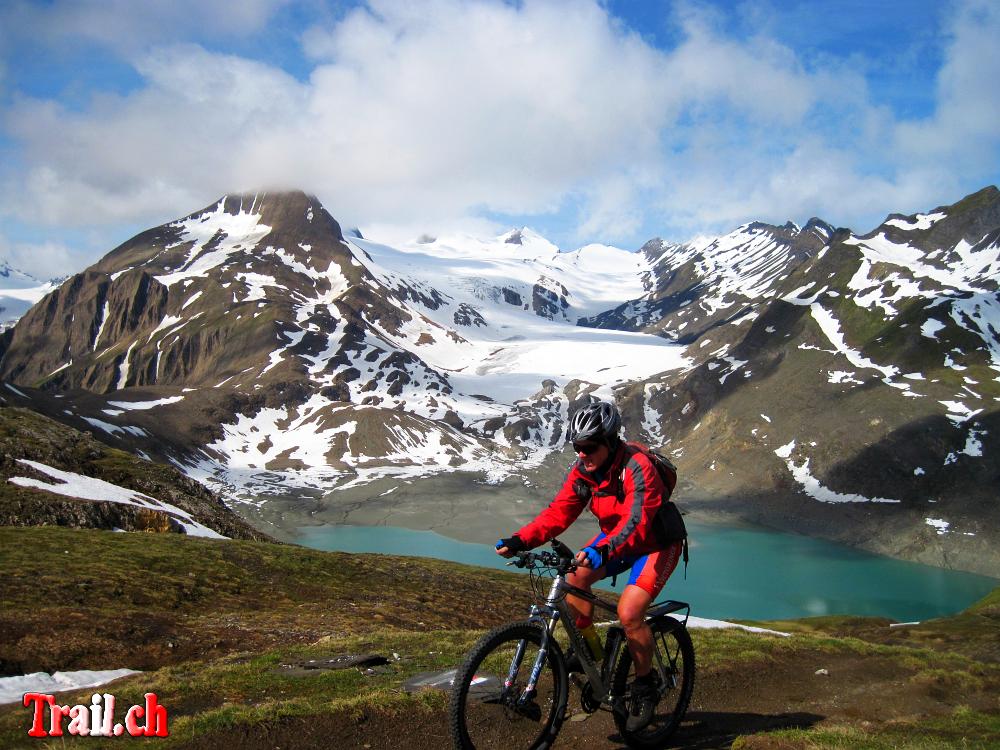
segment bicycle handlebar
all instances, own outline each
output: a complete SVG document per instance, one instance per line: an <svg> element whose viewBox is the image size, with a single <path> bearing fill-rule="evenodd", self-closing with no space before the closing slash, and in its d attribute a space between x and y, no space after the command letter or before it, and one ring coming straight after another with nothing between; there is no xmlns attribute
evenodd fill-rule
<svg viewBox="0 0 1000 750"><path fill-rule="evenodd" d="M538 566L552 568L562 575L577 570L578 565L571 550L565 544L554 538L551 543L554 551L550 552L517 552L512 561L506 564L522 568Z"/></svg>

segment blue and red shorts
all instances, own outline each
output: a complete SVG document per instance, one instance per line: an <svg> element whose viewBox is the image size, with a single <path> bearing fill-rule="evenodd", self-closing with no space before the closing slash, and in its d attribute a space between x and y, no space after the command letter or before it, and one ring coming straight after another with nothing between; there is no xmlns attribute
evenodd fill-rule
<svg viewBox="0 0 1000 750"><path fill-rule="evenodd" d="M678 564L683 550L683 542L676 542L663 549L642 555L627 556L614 559L602 568L601 579L620 575L631 569L627 584L635 585L647 592L655 600ZM605 539L606 535L602 531L585 545L594 546Z"/></svg>

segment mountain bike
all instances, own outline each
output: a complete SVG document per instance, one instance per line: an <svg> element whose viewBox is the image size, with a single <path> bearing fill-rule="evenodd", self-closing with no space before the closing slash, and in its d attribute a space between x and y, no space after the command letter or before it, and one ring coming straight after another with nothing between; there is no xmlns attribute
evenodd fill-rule
<svg viewBox="0 0 1000 750"><path fill-rule="evenodd" d="M511 564L528 569L537 603L531 607L529 620L502 625L483 636L472 649L455 675L450 702L450 724L455 747L461 750L543 750L552 746L566 716L570 680L563 651L554 634L561 621L582 669L581 706L586 713L609 709L627 746L644 749L659 748L679 727L691 699L695 673L694 649L686 626L691 607L684 602L668 601L650 606L646 620L654 635L653 667L660 679L660 698L652 722L640 731L628 732L625 725L632 707L631 685L635 675L624 632L620 626L609 627L600 664L593 656L565 600L567 593L593 602L596 606L616 614L616 605L566 582L566 576L578 566L570 549L556 539L552 541L553 552L519 552ZM543 594L544 580L553 579L547 595Z"/></svg>

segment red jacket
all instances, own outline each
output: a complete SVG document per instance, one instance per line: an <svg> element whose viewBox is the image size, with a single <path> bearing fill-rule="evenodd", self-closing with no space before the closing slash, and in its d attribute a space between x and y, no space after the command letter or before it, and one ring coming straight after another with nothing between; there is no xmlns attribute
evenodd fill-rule
<svg viewBox="0 0 1000 750"><path fill-rule="evenodd" d="M622 442L603 481L599 485L592 475L587 473L578 459L571 468L561 488L551 503L532 521L515 533L529 549L555 538L574 522L588 504L606 538L597 546L606 547L606 560L636 554L642 555L663 548L654 533L653 521L663 501L664 485L650 459L640 451L630 454Z"/></svg>

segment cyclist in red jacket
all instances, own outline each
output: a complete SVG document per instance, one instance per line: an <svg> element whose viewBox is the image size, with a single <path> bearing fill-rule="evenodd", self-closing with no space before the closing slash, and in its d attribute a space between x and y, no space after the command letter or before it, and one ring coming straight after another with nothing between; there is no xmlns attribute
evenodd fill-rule
<svg viewBox="0 0 1000 750"><path fill-rule="evenodd" d="M628 731L639 731L650 722L658 699L659 678L652 668L652 634L645 622L646 612L679 562L684 542L672 537L666 521L668 513L658 514L669 495L651 459L643 451L633 450L618 437L622 419L617 408L609 402L592 402L574 413L568 432L578 458L552 502L534 520L509 537L498 540L495 550L505 558L547 542L567 529L588 506L599 522L600 530L575 556L580 567L566 578L571 584L588 591L596 581L632 569L618 604L618 616L624 630L635 667L636 679L633 688L637 710L628 718ZM566 598L575 613L577 627L583 630L592 626L593 604L577 597Z"/></svg>

